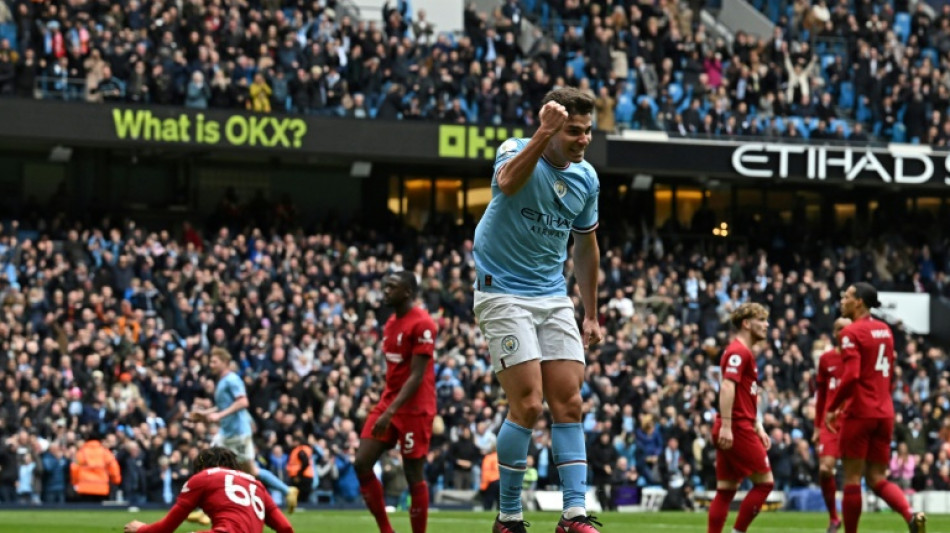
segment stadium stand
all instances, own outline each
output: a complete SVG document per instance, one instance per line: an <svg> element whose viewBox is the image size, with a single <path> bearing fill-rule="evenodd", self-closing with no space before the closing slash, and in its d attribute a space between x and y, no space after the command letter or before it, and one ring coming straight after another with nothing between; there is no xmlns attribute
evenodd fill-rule
<svg viewBox="0 0 950 533"><path fill-rule="evenodd" d="M169 504L212 428L185 419L186 406L211 394L206 364L210 347L223 345L235 354L251 398L262 464L283 477L293 435L307 438L317 452L312 504L354 501L359 497L352 462L362 421L379 393L383 369L377 343L386 312L380 306L380 278L389 271L412 269L422 282L421 302L439 321L437 376L439 417L427 474L433 492L476 490L481 457L490 451L506 409L471 311L471 228L416 233L395 223L379 229L304 219L292 204L225 196L207 225L145 228L130 221L65 219L52 204L2 228L0 290L4 316L0 324L0 502L69 499L68 464L88 430L101 431L123 467L122 499ZM386 3L377 26L358 18L345 2L52 2L0 1L0 96L163 105L385 119L535 125L534 111L547 90L564 83L587 87L602 99L619 128L665 129L673 135L761 136L864 141L855 121L879 140L949 145L946 53L950 50L950 7L935 18L922 11L907 13L851 11L846 2L829 2L830 19L820 31L805 33L800 1L783 11L777 2L758 2L779 26L773 39L760 42L738 33L732 47L709 38L696 13L703 2L524 1L524 16L540 29L530 48L522 49L507 2L489 14L467 9L463 35L428 32L404 1ZM812 438L815 357L827 348L839 292L850 282L869 279L880 287L950 296L950 249L940 230L947 221L919 220L913 234L894 229L859 247L833 236L806 246L803 238L767 220L752 241L712 247L673 239L674 227L630 230L607 208L601 297L606 342L591 354L584 394L592 479L609 507L640 503L642 494L657 508L672 491L688 497L715 484L710 427L715 405L715 376L708 372L728 338L727 313L750 299L770 306L772 330L758 361L768 407L764 422L777 441L770 454L778 489L792 491L813 485L816 476L793 456L798 442ZM905 486L916 491L950 490L950 383L944 349L897 326L897 438L918 461ZM535 430L532 451L539 489L557 486L548 426L542 421Z"/></svg>
<svg viewBox="0 0 950 533"><path fill-rule="evenodd" d="M478 12L472 3L466 8L464 30L459 36L433 27L401 0L383 3L382 13L361 13L353 2L261 3L190 1L183 3L136 1L118 4L85 1L65 3L4 0L0 20L0 94L97 102L125 102L372 118L535 124L533 112L544 92L557 85L583 85L598 94L603 86L614 101L617 128L664 129L685 135L789 136L772 118L808 125L799 136L830 141L864 141L865 131L882 141L916 142L944 146L950 141L946 115L950 102L945 61L950 47L950 6L935 14L921 2L914 13L895 12L890 3L810 2L757 2L777 26L771 39L758 39L739 30L730 44L711 36L698 15L705 2L654 2L614 1L500 3L492 13ZM638 119L632 115L628 98L635 103L650 98ZM522 18L538 30L525 40ZM864 124L858 137L850 138L855 120ZM849 125L840 130L828 121L833 117ZM700 101L695 113L688 111L692 100Z"/></svg>

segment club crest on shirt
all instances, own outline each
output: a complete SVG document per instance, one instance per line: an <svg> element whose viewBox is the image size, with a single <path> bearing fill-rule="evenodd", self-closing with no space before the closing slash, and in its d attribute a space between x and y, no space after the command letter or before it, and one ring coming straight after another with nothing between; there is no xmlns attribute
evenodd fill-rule
<svg viewBox="0 0 950 533"><path fill-rule="evenodd" d="M567 187L565 183L562 179L559 178L555 180L553 187L556 193L559 198L563 198L567 192Z"/></svg>
<svg viewBox="0 0 950 533"><path fill-rule="evenodd" d="M513 354L519 349L520 343L516 336L512 335L508 335L503 338L501 342L501 346L504 352L509 355Z"/></svg>

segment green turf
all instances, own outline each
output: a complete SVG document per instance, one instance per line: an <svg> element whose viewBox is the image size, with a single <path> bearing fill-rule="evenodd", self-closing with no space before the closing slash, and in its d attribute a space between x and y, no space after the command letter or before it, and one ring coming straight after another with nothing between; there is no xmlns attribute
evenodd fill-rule
<svg viewBox="0 0 950 533"><path fill-rule="evenodd" d="M132 519L148 522L158 519L163 515L157 512L131 513L123 510L83 511L59 511L26 510L0 512L0 533L82 533L121 531L124 524ZM705 532L705 513L605 513L600 516L604 524L602 532L646 532L657 531L665 533ZM367 512L355 511L304 511L290 517L297 533L375 533L375 524ZM815 513L767 512L759 516L750 528L749 532L823 532L827 524L827 515ZM435 511L430 514L428 531L432 533L489 533L493 515L488 513ZM866 513L862 516L860 533L901 533L907 530L898 515L887 513ZM533 525L528 531L532 533L553 533L557 515L548 513L527 513L526 517ZM928 517L928 529L930 533L950 532L950 515ZM394 528L401 533L411 532L407 513L392 514ZM197 531L203 529L194 523L179 528L178 533ZM733 511L725 531L730 530L735 515Z"/></svg>

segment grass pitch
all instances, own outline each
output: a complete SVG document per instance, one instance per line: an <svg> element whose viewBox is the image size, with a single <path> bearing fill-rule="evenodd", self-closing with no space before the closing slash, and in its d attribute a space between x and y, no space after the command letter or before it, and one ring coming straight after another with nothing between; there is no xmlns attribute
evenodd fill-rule
<svg viewBox="0 0 950 533"><path fill-rule="evenodd" d="M164 513L151 511L134 513L122 510L80 511L35 509L15 511L0 511L0 533L98 533L122 531L123 525L133 519L149 523L159 519ZM603 513L599 517L604 524L603 533L618 532L704 533L706 513L693 513ZM371 516L366 511L305 510L289 517L296 531L302 533L375 533L377 529ZM827 515L823 513L764 512L754 521L748 532L821 533L827 526ZM489 533L494 514L481 512L442 512L434 511L430 513L428 531L432 533ZM907 530L900 517L892 512L863 514L860 525L860 533L901 533ZM530 524L529 533L552 533L557 520L557 514L529 512L525 515ZM950 515L928 516L927 531L931 533L950 532ZM398 512L391 515L393 525L398 533L411 533L407 512ZM200 525L187 523L176 532L183 533L203 530ZM731 530L736 513L732 511L724 531Z"/></svg>

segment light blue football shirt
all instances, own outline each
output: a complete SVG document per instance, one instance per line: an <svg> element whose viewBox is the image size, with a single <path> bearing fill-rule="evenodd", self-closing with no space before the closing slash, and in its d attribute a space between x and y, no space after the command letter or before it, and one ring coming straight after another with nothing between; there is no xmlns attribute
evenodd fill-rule
<svg viewBox="0 0 950 533"><path fill-rule="evenodd" d="M236 373L232 371L217 382L214 396L217 409L222 410L232 405L238 398L247 396L244 383ZM250 435L252 431L250 414L247 409L242 409L221 419L219 423L223 437L232 437Z"/></svg>
<svg viewBox="0 0 950 533"><path fill-rule="evenodd" d="M586 233L594 231L598 224L598 208L599 182L596 172L588 162L570 163L564 168L557 168L542 157L524 187L512 196L505 195L497 185L497 171L528 144L528 138L512 138L503 143L497 151L492 182L492 198L475 231L474 256L477 274L476 289L486 292L535 297L566 295L566 282L563 272L570 232Z"/></svg>

